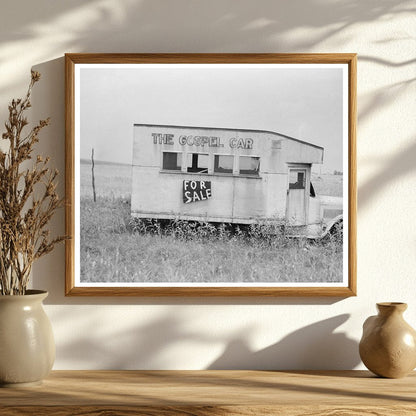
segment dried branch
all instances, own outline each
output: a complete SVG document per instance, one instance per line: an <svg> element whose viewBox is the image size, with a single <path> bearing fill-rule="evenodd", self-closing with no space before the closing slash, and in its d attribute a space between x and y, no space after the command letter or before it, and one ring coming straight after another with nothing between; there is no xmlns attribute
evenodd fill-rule
<svg viewBox="0 0 416 416"><path fill-rule="evenodd" d="M35 71L31 71L31 79L26 96L22 99L12 100L9 106L9 117L5 124L5 131L2 135L3 140L9 141L9 148L7 152L0 151L0 295L21 295L25 293L28 283L33 262L42 256L52 251L56 244L64 240L65 236L51 238L49 230L45 229L57 209L63 205L63 199L59 198L56 191L58 171L49 169L49 157L37 156L31 168L24 169L22 165L31 160L35 144L39 141L39 132L50 123L50 119L42 120L25 135L23 133L28 121L24 114L27 109L31 107L30 99L33 86L40 78L40 74Z"/></svg>

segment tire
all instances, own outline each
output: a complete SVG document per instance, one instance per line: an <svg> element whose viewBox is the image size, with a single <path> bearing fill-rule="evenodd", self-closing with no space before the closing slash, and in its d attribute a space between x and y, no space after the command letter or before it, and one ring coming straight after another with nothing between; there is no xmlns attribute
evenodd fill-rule
<svg viewBox="0 0 416 416"><path fill-rule="evenodd" d="M331 240L341 243L343 242L343 221L341 218L341 220L337 222L334 224L333 225L329 231L328 235Z"/></svg>

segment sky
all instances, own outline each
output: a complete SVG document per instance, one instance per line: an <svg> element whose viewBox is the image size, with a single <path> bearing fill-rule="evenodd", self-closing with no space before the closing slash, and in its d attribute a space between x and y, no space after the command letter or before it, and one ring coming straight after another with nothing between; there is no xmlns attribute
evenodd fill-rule
<svg viewBox="0 0 416 416"><path fill-rule="evenodd" d="M190 65L175 66L167 64L152 65L140 64L128 68L112 65L80 66L79 87L80 131L80 157L89 160L93 147L96 160L124 163L132 163L133 124L158 124L264 130L280 133L324 147L324 162L322 172L343 171L342 141L343 137L343 107L343 70L338 66L324 65L319 68L308 65L285 66L257 65L238 67L231 65L226 66Z"/></svg>

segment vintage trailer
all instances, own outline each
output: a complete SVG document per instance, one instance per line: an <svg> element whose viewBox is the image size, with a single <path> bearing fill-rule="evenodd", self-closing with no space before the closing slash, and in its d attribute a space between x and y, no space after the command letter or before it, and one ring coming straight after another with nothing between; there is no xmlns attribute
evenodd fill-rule
<svg viewBox="0 0 416 416"><path fill-rule="evenodd" d="M342 213L342 202L336 201L336 207L325 208L313 191L310 180L312 164L322 164L324 148L281 134L269 131L160 125L134 124L131 215L138 218L175 219L246 224L264 221L285 221L299 230L303 228L305 234L313 237L320 236L339 215L325 218L325 212Z"/></svg>

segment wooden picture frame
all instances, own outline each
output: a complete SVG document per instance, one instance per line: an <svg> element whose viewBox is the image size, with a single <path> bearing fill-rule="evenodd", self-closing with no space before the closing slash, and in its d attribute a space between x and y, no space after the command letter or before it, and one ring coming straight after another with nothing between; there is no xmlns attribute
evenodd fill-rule
<svg viewBox="0 0 416 416"><path fill-rule="evenodd" d="M71 54L65 56L66 82L66 233L71 237L66 243L66 296L325 296L344 297L356 295L356 54ZM256 245L253 235L259 231L265 259L280 255L280 264L260 260L250 268L262 256L240 247L232 249L236 256L211 251L201 263L179 251L182 242L194 238L187 235L145 255L148 246L154 242L160 245L191 228L197 237L183 252L204 248L203 225L214 238L206 247L217 250L218 233L226 233L230 241L239 235L251 245ZM343 198L317 196L311 183L317 178L324 188L331 181ZM329 249L323 239L340 244L331 251L341 262L341 270L334 271L325 263ZM294 276L287 271L296 266L286 251L293 241L295 256L307 271L299 269ZM132 173L130 197L116 193L129 184L129 174L119 174L129 163ZM235 265L210 264L222 256L233 259ZM274 271L289 258L286 271ZM261 281L278 275L286 281ZM173 281L163 281L164 276L173 276ZM324 161L324 171L315 170ZM237 281L240 275L252 281ZM131 219L120 220L122 212ZM109 211L113 212L111 222L106 216ZM132 162L114 165L129 158ZM276 238L285 238L279 247ZM225 281L235 271L232 282ZM329 162L325 166L326 146ZM179 250L173 260L171 251ZM187 258L192 266L183 266ZM201 277L194 281L192 273Z"/></svg>

